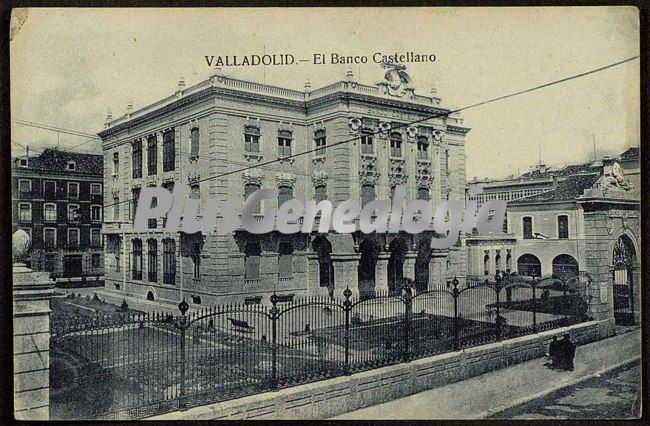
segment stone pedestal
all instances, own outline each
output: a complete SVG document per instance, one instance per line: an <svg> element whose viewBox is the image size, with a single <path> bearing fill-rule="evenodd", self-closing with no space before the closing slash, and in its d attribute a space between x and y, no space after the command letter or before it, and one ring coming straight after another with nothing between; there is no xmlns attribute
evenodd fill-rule
<svg viewBox="0 0 650 426"><path fill-rule="evenodd" d="M415 280L415 268L417 253L413 251L408 251L405 256L404 267L404 271L403 275L405 279Z"/></svg>
<svg viewBox="0 0 650 426"><path fill-rule="evenodd" d="M445 250L434 249L432 252L429 264L429 281L428 290L439 290L446 289L446 259L449 251Z"/></svg>
<svg viewBox="0 0 650 426"><path fill-rule="evenodd" d="M375 267L375 288L377 292L388 292L389 288L388 285L388 265L390 254L386 252L380 252L377 257L377 261Z"/></svg>
<svg viewBox="0 0 650 426"><path fill-rule="evenodd" d="M35 272L20 263L15 263L13 269L13 339L14 347L13 351L14 365L14 415L17 420L49 420L50 333L50 299L54 291L54 285L47 272Z"/></svg>
<svg viewBox="0 0 650 426"><path fill-rule="evenodd" d="M358 276L358 265L360 258L360 254L331 254L331 259L333 264L335 289L334 290L334 297L344 300L343 291L347 288L351 289L352 294L351 298L357 299L359 297Z"/></svg>

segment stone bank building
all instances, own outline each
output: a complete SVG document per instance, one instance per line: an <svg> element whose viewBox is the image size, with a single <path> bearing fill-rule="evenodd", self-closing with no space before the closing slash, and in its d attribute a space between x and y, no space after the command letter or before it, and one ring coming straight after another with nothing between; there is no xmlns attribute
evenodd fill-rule
<svg viewBox="0 0 650 426"><path fill-rule="evenodd" d="M188 185L193 198L240 201L259 188L278 188L280 204L289 199L331 201L334 206L351 198L364 204L375 198L389 200L397 184L406 185L406 199L431 199L435 205L445 199L464 200L465 166L464 138L469 129L458 114L448 114L434 88L429 96L417 95L403 66L384 66L382 81L374 85L361 84L349 70L344 80L313 90L307 82L303 91L289 89L226 77L217 69L208 80L187 88L181 79L174 95L136 111L129 106L125 115L116 119L108 116L105 129L99 133L104 151L106 291L164 302L178 302L181 289L187 300L195 305L219 303L266 303L274 291L285 301L304 295L339 295L346 288L363 297L382 291L396 291L404 278L413 278L420 290L444 285L449 274L465 276L466 255L460 244L448 250L430 250L431 232L419 234L318 234L316 225L313 233L250 235L242 229L225 236L164 232L164 219L150 220L147 233L131 232L137 197L142 187ZM270 205L265 201L260 208L260 217ZM404 124L438 115L413 125ZM255 167L274 159L276 163Z"/></svg>

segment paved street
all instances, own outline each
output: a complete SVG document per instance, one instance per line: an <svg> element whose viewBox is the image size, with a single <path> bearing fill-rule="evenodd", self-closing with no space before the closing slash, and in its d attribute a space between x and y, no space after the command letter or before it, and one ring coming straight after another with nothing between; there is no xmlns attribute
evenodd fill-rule
<svg viewBox="0 0 650 426"><path fill-rule="evenodd" d="M341 415L335 419L464 419L492 417L499 418L537 418L541 416L572 418L587 418L595 416L598 409L602 406L602 416L617 417L627 412L625 407L616 408L632 397L621 395L620 399L613 396L619 393L618 386L632 392L634 385L634 369L627 369L628 373L613 373L612 388L596 385L584 381L582 386L575 384L582 379L598 374L615 366L631 362L640 356L640 333L638 329L603 340L577 347L574 371L566 372L552 370L543 365L548 361L541 358L488 373L466 380ZM543 395L559 395L556 390L574 386L582 390L577 396L569 392L561 402L553 402L552 396L547 401ZM524 404L542 399L540 410ZM581 406L582 410L567 405ZM608 378L606 373L601 378Z"/></svg>
<svg viewBox="0 0 650 426"><path fill-rule="evenodd" d="M545 397L540 398L494 415L488 418L499 419L533 419L537 420L564 419L625 419L638 417L640 405L639 383L641 372L640 363L633 363L614 370L599 377L596 377L553 393Z"/></svg>

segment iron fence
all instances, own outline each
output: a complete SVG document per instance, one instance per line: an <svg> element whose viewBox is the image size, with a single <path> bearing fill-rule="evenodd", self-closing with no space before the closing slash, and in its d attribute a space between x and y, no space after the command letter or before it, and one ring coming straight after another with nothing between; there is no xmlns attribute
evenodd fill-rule
<svg viewBox="0 0 650 426"><path fill-rule="evenodd" d="M271 305L227 304L187 313L189 305L183 300L179 305L180 315L156 313L139 314L119 313L113 316L73 322L67 321L52 324L51 418L99 418L122 419L138 418L277 389L470 347L588 320L590 298L588 288L591 280L584 274L565 280L553 278L539 279L497 274L493 279L459 288L459 280L452 280L447 288L420 292L407 285L398 294L380 293L371 298L355 301L349 288L344 291L344 300L322 297L312 297L285 303L274 294L270 297Z"/></svg>

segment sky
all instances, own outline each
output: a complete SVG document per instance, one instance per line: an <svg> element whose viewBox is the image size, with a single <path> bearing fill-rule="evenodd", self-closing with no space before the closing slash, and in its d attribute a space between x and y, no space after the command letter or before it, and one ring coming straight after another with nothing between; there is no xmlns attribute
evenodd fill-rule
<svg viewBox="0 0 650 426"><path fill-rule="evenodd" d="M437 55L434 64L406 64L417 94L427 95L435 86L445 108L459 108L610 64L639 54L638 10L631 7L587 7L541 8L428 8L230 9L28 9L26 18L10 42L11 120L23 120L94 134L102 129L109 107L114 117L123 115L130 100L138 109L174 93L181 75L189 86L205 79L211 74L203 56L290 53L297 58L310 58L316 52L371 56L376 52L392 53L410 51ZM465 124L472 128L466 139L467 177L500 177L527 170L541 159L544 164L566 164L592 160L595 140L597 157L618 155L630 146L639 146L639 60L634 61L605 71L545 89L464 111ZM272 67L223 67L224 75L302 90L305 80L309 79L313 89L343 79L348 65L303 64ZM63 149L82 144L77 150L101 153L100 141L28 127L12 122L12 155L23 155L27 145L33 154L44 148L59 146ZM352 66L357 78L364 84L374 84L382 78L382 68L371 62Z"/></svg>

